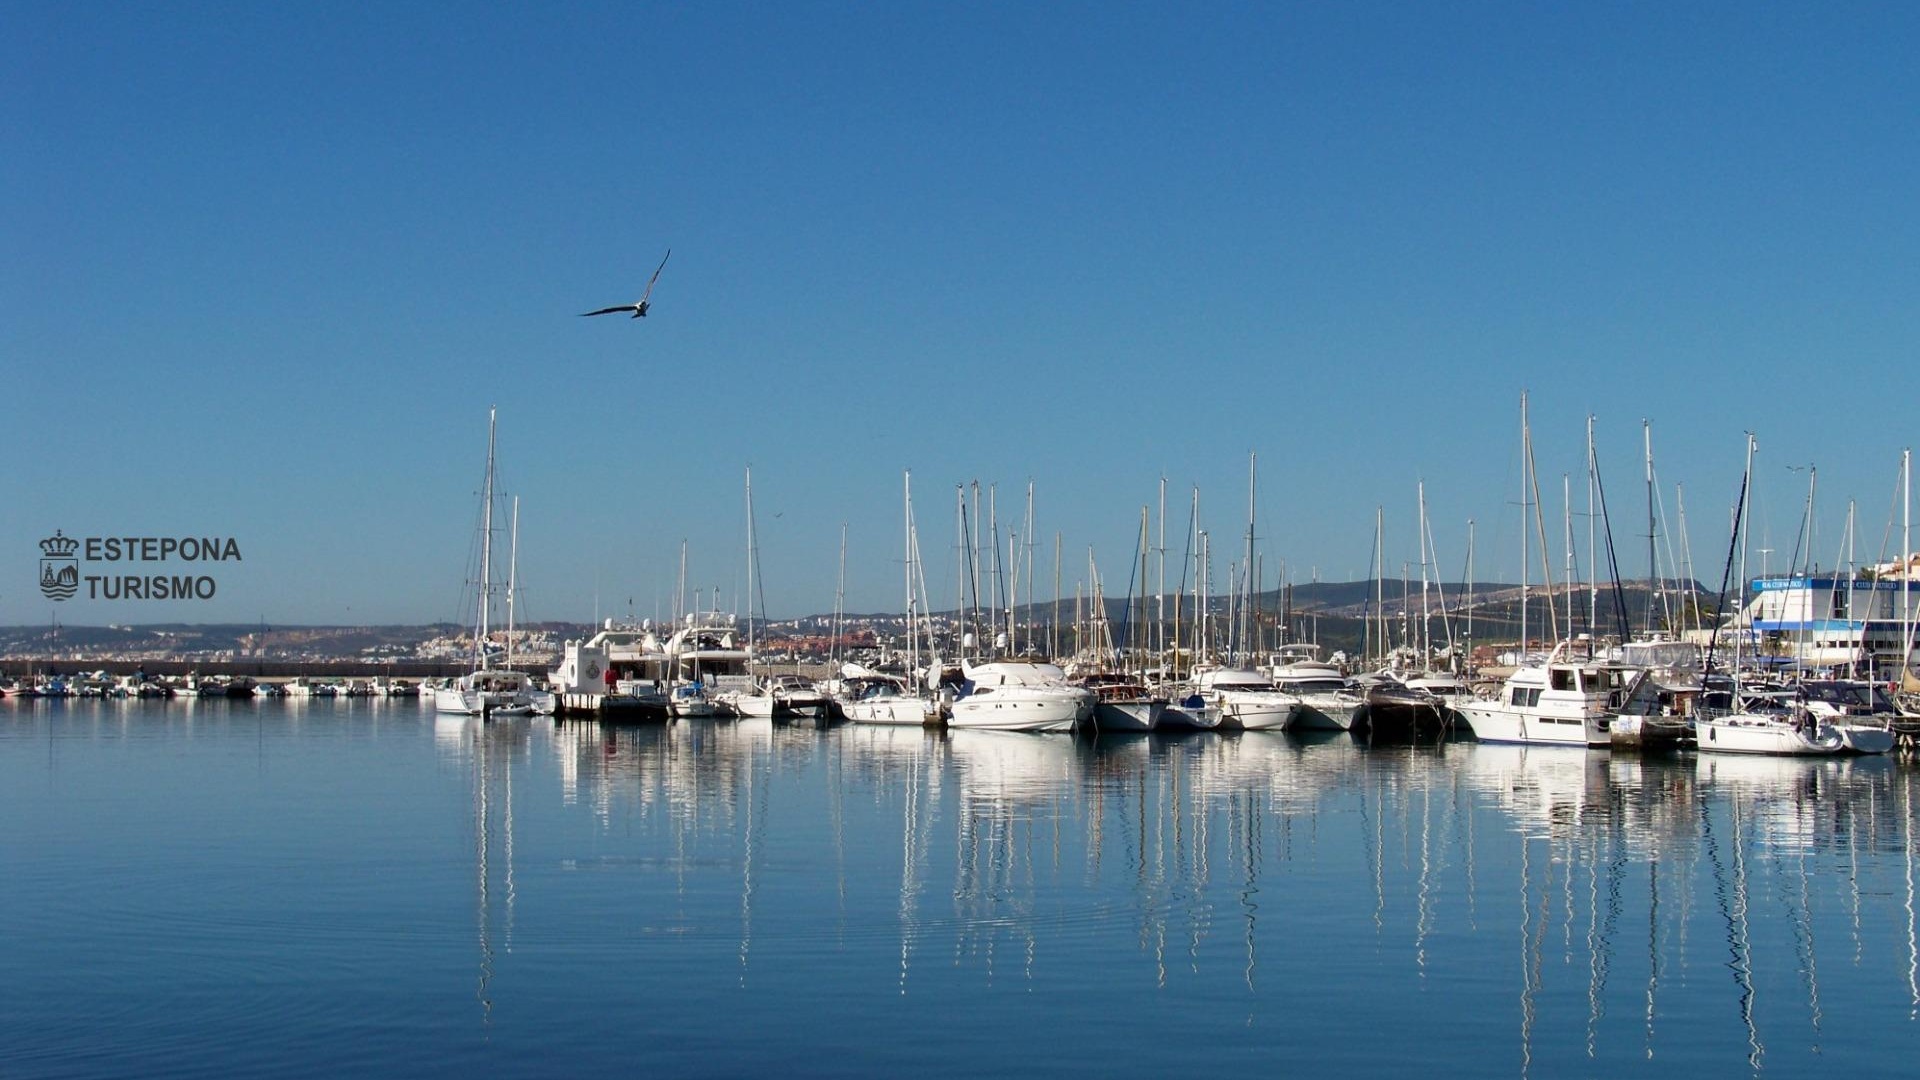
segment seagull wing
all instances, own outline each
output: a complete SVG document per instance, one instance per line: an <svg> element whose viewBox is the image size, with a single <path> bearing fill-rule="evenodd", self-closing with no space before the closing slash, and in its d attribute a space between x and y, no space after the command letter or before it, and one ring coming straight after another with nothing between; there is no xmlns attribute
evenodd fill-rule
<svg viewBox="0 0 1920 1080"><path fill-rule="evenodd" d="M591 312L582 313L582 317L602 315L607 314L633 311L636 305L630 305L632 304L606 308Z"/></svg>
<svg viewBox="0 0 1920 1080"><path fill-rule="evenodd" d="M650 295L652 289L671 254L671 249L667 250L666 254L649 281L640 303L646 303Z"/></svg>

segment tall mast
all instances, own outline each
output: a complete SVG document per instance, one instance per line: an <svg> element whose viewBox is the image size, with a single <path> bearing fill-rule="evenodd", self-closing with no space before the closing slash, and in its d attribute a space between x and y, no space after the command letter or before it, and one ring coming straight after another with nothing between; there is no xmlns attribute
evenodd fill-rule
<svg viewBox="0 0 1920 1080"><path fill-rule="evenodd" d="M492 593L491 567L492 519L495 477L495 441L496 407L490 407L487 461L483 489L483 511L480 597L475 644L475 667L485 667L485 644L490 632L490 609Z"/></svg>
<svg viewBox="0 0 1920 1080"><path fill-rule="evenodd" d="M1911 601L1911 572L1913 564L1910 532L1911 524L1911 496L1910 471L1911 449L1907 447L1902 454L1902 500L1903 504L1900 584L1902 633L1900 664L1902 674L1901 683L1903 689L1908 685L1914 639L1914 628Z"/></svg>
<svg viewBox="0 0 1920 1080"><path fill-rule="evenodd" d="M517 495L513 498L510 531L510 550L509 573L506 590L507 614L505 666L510 671L513 665L513 649L515 626L515 586L517 578L517 526L519 499Z"/></svg>
<svg viewBox="0 0 1920 1080"><path fill-rule="evenodd" d="M754 614L754 603L756 596L755 564L757 560L756 538L751 483L751 468L749 463L745 471L745 494L748 540L747 549L747 650L750 665L754 654L755 635Z"/></svg>
<svg viewBox="0 0 1920 1080"><path fill-rule="evenodd" d="M1427 532L1423 477L1417 483L1417 527L1421 574L1421 620L1418 646L1420 667L1424 669L1429 665L1431 654L1428 556L1429 538Z"/></svg>
<svg viewBox="0 0 1920 1080"><path fill-rule="evenodd" d="M1598 485L1598 473L1594 434L1594 417L1590 414L1587 420L1587 452L1588 538L1589 631L1593 632L1598 626L1598 571L1599 557L1596 544L1596 532L1599 510L1596 505Z"/></svg>
<svg viewBox="0 0 1920 1080"><path fill-rule="evenodd" d="M1529 571L1528 566L1530 557L1529 532L1531 528L1529 500L1531 489L1531 475L1532 461L1530 449L1530 433L1528 421L1528 396L1523 390L1521 402L1522 445L1523 449L1522 472L1522 537L1520 623L1519 665L1524 665L1529 643L1528 638Z"/></svg>
<svg viewBox="0 0 1920 1080"><path fill-rule="evenodd" d="M1684 503L1684 483L1676 484L1676 518L1680 536L1680 560L1675 570L1684 575L1686 582L1686 592L1681 604L1681 617L1678 621L1679 627L1683 631L1687 629L1686 616L1690 610L1693 617L1691 628L1696 631L1701 629L1699 621L1700 613L1695 570L1691 555L1691 548Z"/></svg>
<svg viewBox="0 0 1920 1080"><path fill-rule="evenodd" d="M1143 649L1136 644L1137 626L1146 618L1146 606L1145 599L1148 589L1147 576L1150 538L1149 531L1149 508L1143 504L1141 512L1140 535L1139 539L1140 555L1139 571L1140 585L1137 595L1140 601L1138 611L1128 622L1127 631L1129 658L1132 662L1131 667L1134 672L1142 672L1145 666ZM1139 640L1151 641L1151 634L1140 634Z"/></svg>
<svg viewBox="0 0 1920 1080"><path fill-rule="evenodd" d="M1472 618L1475 605L1474 588L1474 562L1475 524L1474 519L1469 519L1465 586L1467 593L1466 616L1464 630L1464 643L1466 654L1466 668L1471 668L1472 652Z"/></svg>
<svg viewBox="0 0 1920 1080"><path fill-rule="evenodd" d="M1257 456L1250 450L1249 457L1249 481L1248 518L1244 565L1242 569L1243 585L1243 599L1240 605L1239 618L1236 633L1239 649L1243 655L1235 660L1243 659L1251 652L1251 634L1250 610L1254 594L1253 565L1254 560L1257 466Z"/></svg>
<svg viewBox="0 0 1920 1080"><path fill-rule="evenodd" d="M680 553L679 573L676 597L675 619L676 623L680 622L687 612L686 597L687 540L683 538Z"/></svg>
<svg viewBox="0 0 1920 1080"><path fill-rule="evenodd" d="M1166 606L1165 585L1166 523L1166 478L1163 474L1159 483L1159 541L1157 562L1156 607L1155 630L1153 638L1153 649L1157 657L1164 661Z"/></svg>
<svg viewBox="0 0 1920 1080"><path fill-rule="evenodd" d="M1563 472L1563 536L1565 552L1564 557L1564 577L1569 609L1565 640L1572 641L1575 636L1574 566L1575 562L1571 507L1570 476Z"/></svg>
<svg viewBox="0 0 1920 1080"><path fill-rule="evenodd" d="M1377 662L1385 667L1385 659L1390 650L1390 643L1387 621L1384 610L1384 520L1383 507L1376 505L1375 549L1373 554L1375 595L1373 620L1378 626L1378 636L1373 650L1362 650L1371 654L1363 657L1363 663L1370 668Z"/></svg>
<svg viewBox="0 0 1920 1080"><path fill-rule="evenodd" d="M830 647L830 661L836 678L840 667L838 662L842 633L846 572L846 547L848 527L847 522L843 521L841 532L838 571L838 582L836 591L832 641Z"/></svg>
<svg viewBox="0 0 1920 1080"><path fill-rule="evenodd" d="M1062 546L1062 534L1057 530L1054 556L1055 584L1052 615L1049 627L1049 653L1051 658L1056 660L1060 658L1059 635L1059 613L1061 598L1062 568L1061 564Z"/></svg>
<svg viewBox="0 0 1920 1080"><path fill-rule="evenodd" d="M1650 640L1656 631L1655 595L1664 595L1664 582L1659 572L1656 537L1658 531L1655 513L1655 489L1653 459L1651 444L1650 421L1643 419L1643 441L1648 514L1648 589L1647 635Z"/></svg>
<svg viewBox="0 0 1920 1080"><path fill-rule="evenodd" d="M908 687L912 690L918 663L918 620L915 604L914 586L913 529L911 491L911 469L903 470L903 517L904 591L908 624Z"/></svg>

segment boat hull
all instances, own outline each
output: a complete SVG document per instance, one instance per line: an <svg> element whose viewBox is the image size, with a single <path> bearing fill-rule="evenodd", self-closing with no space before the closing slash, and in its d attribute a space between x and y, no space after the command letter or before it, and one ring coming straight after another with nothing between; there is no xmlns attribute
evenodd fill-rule
<svg viewBox="0 0 1920 1080"><path fill-rule="evenodd" d="M1556 717L1525 712L1496 703L1479 703L1459 706L1459 712L1478 740L1485 742L1538 745L1559 745L1593 747L1607 747L1610 743L1609 727L1593 718Z"/></svg>
<svg viewBox="0 0 1920 1080"><path fill-rule="evenodd" d="M1158 726L1167 708L1166 701L1155 699L1146 699L1135 701L1100 701L1095 705L1094 722L1097 729L1103 732L1145 732L1154 730Z"/></svg>
<svg viewBox="0 0 1920 1080"><path fill-rule="evenodd" d="M1346 696L1303 695L1292 723L1293 729L1305 731L1351 731L1364 701Z"/></svg>
<svg viewBox="0 0 1920 1080"><path fill-rule="evenodd" d="M925 726L934 721L931 703L919 698L905 696L842 703L841 710L849 720L856 723L899 726Z"/></svg>
<svg viewBox="0 0 1920 1080"><path fill-rule="evenodd" d="M1830 728L1823 727L1811 734L1773 716L1736 715L1696 721L1697 748L1704 753L1736 753L1781 756L1828 756L1841 752L1844 744L1841 736Z"/></svg>
<svg viewBox="0 0 1920 1080"><path fill-rule="evenodd" d="M954 728L986 730L1044 732L1069 732L1091 712L1084 702L1070 699L1056 700L1028 699L975 700L963 698L954 702L949 723Z"/></svg>
<svg viewBox="0 0 1920 1080"><path fill-rule="evenodd" d="M1244 730L1282 730L1294 723L1301 703L1293 697L1256 692L1225 691L1218 695L1217 705L1220 713L1220 726L1238 728Z"/></svg>
<svg viewBox="0 0 1920 1080"><path fill-rule="evenodd" d="M1867 724L1837 724L1832 728L1842 741L1841 753L1864 755L1884 754L1893 750L1897 738L1891 728Z"/></svg>

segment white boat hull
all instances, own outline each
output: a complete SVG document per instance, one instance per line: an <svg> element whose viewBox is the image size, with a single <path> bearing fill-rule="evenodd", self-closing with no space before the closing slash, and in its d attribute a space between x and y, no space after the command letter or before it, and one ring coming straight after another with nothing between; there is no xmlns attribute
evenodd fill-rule
<svg viewBox="0 0 1920 1080"><path fill-rule="evenodd" d="M1096 704L1094 714L1094 723L1098 730L1105 732L1143 732L1155 730L1168 707L1165 701L1154 699L1137 701L1103 701Z"/></svg>
<svg viewBox="0 0 1920 1080"><path fill-rule="evenodd" d="M849 720L858 723L903 726L925 726L929 721L931 707L929 702L913 697L889 697L884 698L843 703L842 710Z"/></svg>
<svg viewBox="0 0 1920 1080"><path fill-rule="evenodd" d="M1740 714L1696 721L1696 742L1700 752L1737 753L1788 756L1824 756L1838 753L1845 747L1840 733L1824 725L1809 733L1777 717L1769 715Z"/></svg>
<svg viewBox="0 0 1920 1080"><path fill-rule="evenodd" d="M1296 698L1268 693L1226 691L1219 694L1217 703L1222 727L1235 727L1245 730L1282 730L1294 722L1299 710L1299 703Z"/></svg>
<svg viewBox="0 0 1920 1080"><path fill-rule="evenodd" d="M1836 724L1832 728L1842 741L1842 753L1867 755L1884 754L1892 751L1896 742L1894 732L1889 728L1866 724Z"/></svg>
<svg viewBox="0 0 1920 1080"><path fill-rule="evenodd" d="M1292 723L1294 729L1303 731L1322 730L1350 731L1364 702L1346 695L1316 695L1301 695L1301 704Z"/></svg>
<svg viewBox="0 0 1920 1080"><path fill-rule="evenodd" d="M1162 713L1159 723L1161 730L1172 729L1213 730L1221 725L1221 714L1217 707L1202 704L1188 705L1170 704Z"/></svg>
<svg viewBox="0 0 1920 1080"><path fill-rule="evenodd" d="M991 699L962 698L953 703L950 725L955 728L1008 731L1045 732L1069 732L1091 712L1085 702L1068 698L1055 699L1006 696L997 696Z"/></svg>
<svg viewBox="0 0 1920 1080"><path fill-rule="evenodd" d="M770 719L775 712L775 701L771 696L763 695L742 694L729 697L725 702L736 715L743 718Z"/></svg>
<svg viewBox="0 0 1920 1080"><path fill-rule="evenodd" d="M1515 709L1499 703L1480 702L1458 706L1459 715L1467 722L1476 738L1484 742L1522 744L1603 747L1610 745L1610 732L1594 718L1546 716Z"/></svg>

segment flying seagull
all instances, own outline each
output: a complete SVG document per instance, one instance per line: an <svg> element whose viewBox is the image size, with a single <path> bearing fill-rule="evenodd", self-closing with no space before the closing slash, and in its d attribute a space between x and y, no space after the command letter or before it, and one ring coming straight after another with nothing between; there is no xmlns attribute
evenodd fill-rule
<svg viewBox="0 0 1920 1080"><path fill-rule="evenodd" d="M591 312L581 313L583 317L625 312L631 312L633 318L645 317L648 312L651 291L671 253L670 248L649 281L641 299L632 304L610 307Z"/></svg>

